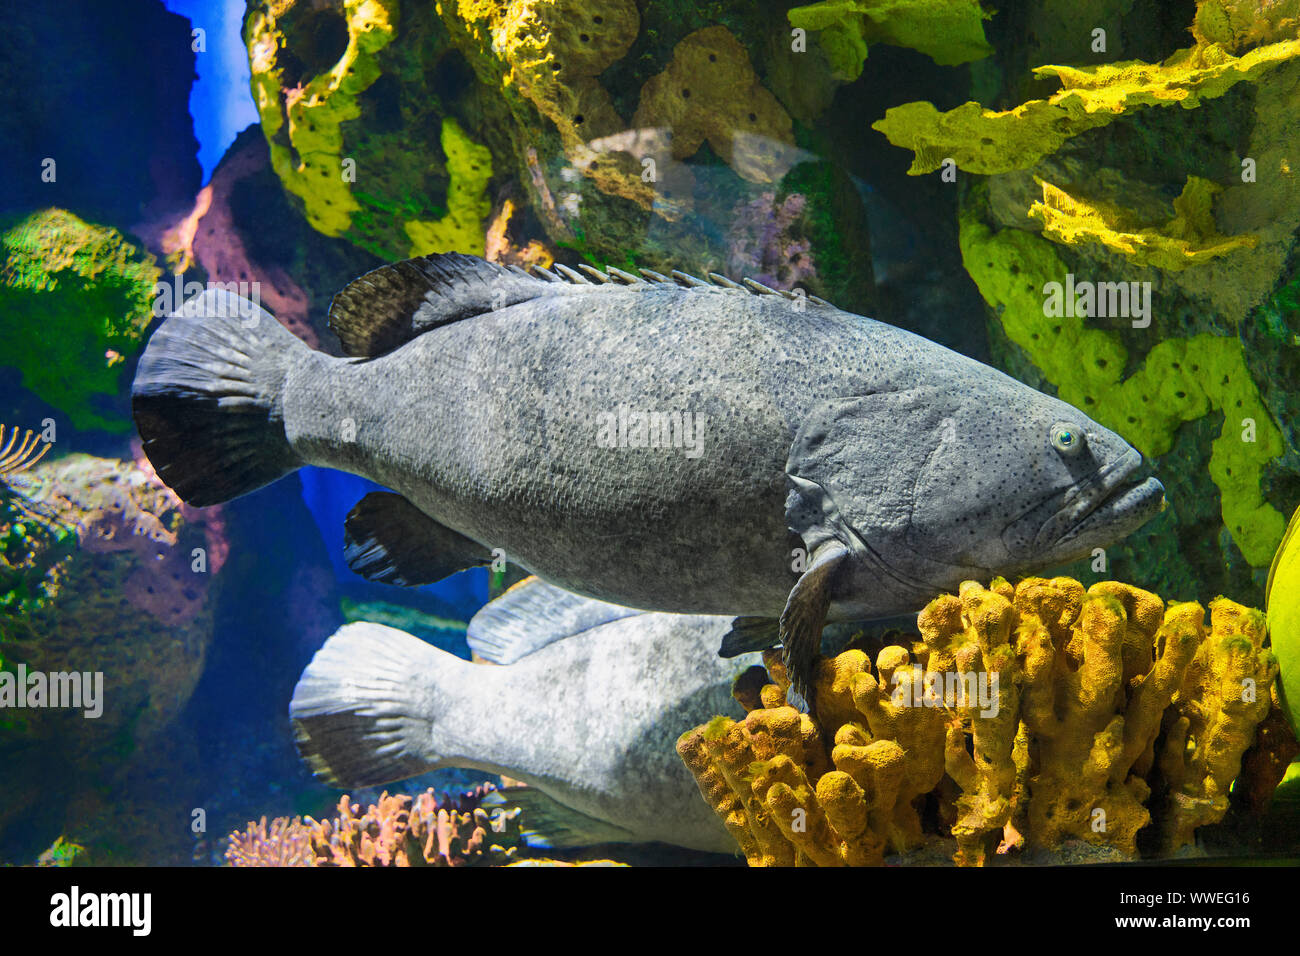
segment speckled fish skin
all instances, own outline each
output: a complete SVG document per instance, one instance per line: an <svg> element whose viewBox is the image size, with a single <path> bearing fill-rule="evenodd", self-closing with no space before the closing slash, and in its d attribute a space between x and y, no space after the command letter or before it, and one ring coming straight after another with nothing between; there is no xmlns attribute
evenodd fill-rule
<svg viewBox="0 0 1300 956"><path fill-rule="evenodd" d="M380 625L360 623L346 625L327 642L300 679L290 708L304 756L316 771L339 786L377 785L446 766L506 775L543 791L561 805L622 832L600 834L596 840L655 841L720 853L735 853L735 845L674 749L676 740L687 729L722 713L740 719L745 714L729 693L734 677L761 661L756 653L727 660L717 657L716 646L731 624L727 617L636 613L555 641L506 666L474 664L437 649L404 632Z"/></svg>
<svg viewBox="0 0 1300 956"><path fill-rule="evenodd" d="M303 351L284 384L284 421L292 449L306 462L356 472L396 490L428 515L558 585L600 599L655 610L779 617L797 576L791 550L839 539L853 552L853 570L834 594L830 618L864 619L911 611L964 580L1063 562L1118 539L1153 514L1151 482L1069 540L1045 533L1061 510L1127 475L1141 460L1128 443L1072 408L986 366L901 330L829 307L712 286L686 289L673 284L579 286L557 283L534 299L434 329L380 358L358 363ZM598 447L598 416L620 408L704 415L703 454L692 460L680 449ZM1062 421L1088 436L1085 453L1068 459L1051 447L1050 430ZM355 422L355 441L337 438L344 419Z"/></svg>
<svg viewBox="0 0 1300 956"><path fill-rule="evenodd" d="M1140 526L1164 505L1161 483L1137 478L1142 456L1121 438L1070 406L928 340L815 300L689 278L592 282L541 278L453 253L394 264L356 279L333 300L330 319L352 359L312 352L248 302L209 290L156 331L138 365L132 404L145 451L165 482L193 505L242 495L307 462L364 475L397 493L367 496L348 518L350 565L373 579L405 584L436 581L497 551L546 580L587 596L641 609L737 615L737 635L725 652L782 644L796 692L805 694L824 623L909 613L965 580L1045 569L1107 546ZM701 442L687 447L636 447L601 439L612 415L690 415Z"/></svg>

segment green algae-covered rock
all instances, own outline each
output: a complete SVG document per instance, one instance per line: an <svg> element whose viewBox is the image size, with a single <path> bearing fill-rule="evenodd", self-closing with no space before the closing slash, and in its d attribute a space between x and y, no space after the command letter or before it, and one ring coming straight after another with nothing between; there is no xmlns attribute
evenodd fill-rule
<svg viewBox="0 0 1300 956"><path fill-rule="evenodd" d="M1300 227L1300 181L1293 172L1294 132L1284 132L1300 101L1300 42L1294 20L1248 35L1222 26L1257 2L1201 2L1191 31L1132 36L1121 1L1078 6L1109 32L1110 47L1085 51L1061 32L1038 30L1033 16L1002 41L982 78L981 101L1016 107L996 113L973 103L944 114L945 143L929 139L917 153L912 174L955 160L961 196L959 238L964 266L987 303L993 362L1022 380L1056 393L1125 437L1147 456L1166 487L1170 509L1135 535L1071 570L1083 577L1130 574L1161 593L1204 600L1220 592L1260 605L1267 568L1300 496L1300 461L1293 422L1300 382L1292 282ZM1034 147L1022 156L987 123L1023 132ZM892 108L876 128L896 131L910 106ZM1049 105L1073 117L1033 131ZM1090 302L1067 291L1086 287L1098 292ZM1057 77L1063 89L1043 87L1047 76ZM958 120L978 114L978 122L962 128ZM1118 291L1140 297L1126 306ZM968 161L979 152L991 161Z"/></svg>
<svg viewBox="0 0 1300 956"><path fill-rule="evenodd" d="M168 736L164 731L182 713L202 673L213 631L212 582L227 552L219 509L193 509L183 505L150 470L133 462L74 454L5 476L6 494L0 497L0 668L11 682L35 674L101 674L96 712L69 707L10 706L0 711L0 765L5 767L6 798L0 805L0 840L53 790L75 800L87 798L87 780L102 783L121 772L137 749Z"/></svg>
<svg viewBox="0 0 1300 956"><path fill-rule="evenodd" d="M245 26L255 99L277 176L299 205L309 224L324 236L341 237L388 261L435 251L483 252L484 219L491 208L486 189L492 174L491 154L471 131L479 126L474 97L465 95L473 74L451 46L432 4L399 4L392 0L349 0L335 3L261 2L250 4Z"/></svg>
<svg viewBox="0 0 1300 956"><path fill-rule="evenodd" d="M5 345L0 361L21 370L23 386L67 414L74 427L124 432L131 426L123 403L118 408L103 402L102 396L119 397L122 360L139 349L152 316L153 289L161 273L152 256L140 250L112 228L90 224L64 210L48 209L30 215L0 231L0 339Z"/></svg>

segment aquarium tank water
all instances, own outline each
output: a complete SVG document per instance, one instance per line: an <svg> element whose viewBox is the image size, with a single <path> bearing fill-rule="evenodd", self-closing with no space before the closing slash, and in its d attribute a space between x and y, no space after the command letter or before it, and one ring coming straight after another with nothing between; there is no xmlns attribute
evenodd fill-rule
<svg viewBox="0 0 1300 956"><path fill-rule="evenodd" d="M496 0L53 0L7 6L0 38L0 792L0 864L85 872L52 885L51 925L103 925L87 881L97 867L597 866L647 868L862 867L1130 873L1300 862L1300 63L1300 4L1291 0ZM1176 903L1156 881L1103 915Z"/></svg>

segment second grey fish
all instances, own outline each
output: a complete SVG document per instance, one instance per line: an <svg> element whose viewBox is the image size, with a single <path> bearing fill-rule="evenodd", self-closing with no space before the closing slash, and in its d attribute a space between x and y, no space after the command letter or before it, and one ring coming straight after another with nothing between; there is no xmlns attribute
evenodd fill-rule
<svg viewBox="0 0 1300 956"><path fill-rule="evenodd" d="M755 653L727 661L716 656L717 643L729 626L728 618L641 612L583 598L530 577L480 610L469 625L469 647L501 667L470 663L395 628L369 623L349 623L333 635L317 653L296 686L290 708L298 749L317 775L341 788L385 784L443 767L472 768L521 780L530 787L506 791L506 803L524 807L523 823L531 842L555 846L654 841L732 855L737 847L675 750L679 735L721 714L740 719L744 713L731 694L732 680L761 661Z"/></svg>

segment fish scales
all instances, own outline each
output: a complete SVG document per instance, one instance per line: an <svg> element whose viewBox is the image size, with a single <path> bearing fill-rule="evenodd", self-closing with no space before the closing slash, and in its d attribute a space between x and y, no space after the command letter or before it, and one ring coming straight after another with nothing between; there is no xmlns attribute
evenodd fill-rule
<svg viewBox="0 0 1300 956"><path fill-rule="evenodd" d="M880 347L825 307L798 313L787 300L722 289L607 285L535 299L434 330L385 356L356 365L320 357L292 371L285 388L285 420L290 442L312 464L357 470L398 491L435 519L506 553L527 568L545 567L547 579L571 589L635 606L665 609L644 569L670 563L683 564L684 579L673 591L674 611L779 615L785 594L774 595L770 582L793 583L784 517L785 461L797 421L814 402L853 389L893 387L881 374ZM703 454L694 461L675 449L597 447L598 417L621 409L704 415ZM733 342L747 343L731 363L719 364L717 356ZM355 441L340 441L340 421L355 420ZM743 534L742 546L721 552L718 540ZM718 577L731 581L731 593L719 595ZM841 374L831 374L820 356L829 355ZM410 455L408 449L436 450L436 454ZM383 383L403 383L395 396Z"/></svg>
<svg viewBox="0 0 1300 956"><path fill-rule="evenodd" d="M640 280L610 270L617 281L596 285L539 278L452 253L399 263L360 277L335 297L330 319L352 357L341 359L312 352L252 304L214 289L190 302L155 333L138 367L133 402L146 452L162 477L192 504L227 500L308 463L355 472L393 490L364 498L347 520L348 563L373 580L417 585L484 561L497 549L545 580L591 597L648 610L738 615L728 652L783 644L796 690L803 691L825 621L870 619L908 612L968 579L1037 570L1077 558L1134 530L1164 506L1162 485L1140 475L1142 457L1121 438L1074 408L969 358L900 329L797 296L774 295L760 286ZM682 427L654 448L646 433L677 415Z"/></svg>

